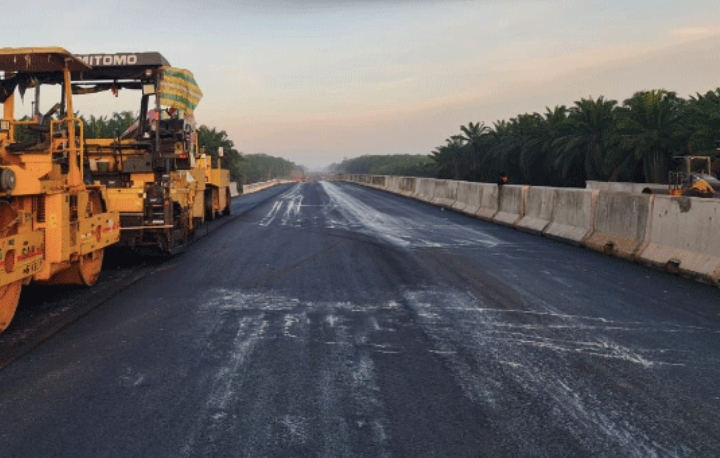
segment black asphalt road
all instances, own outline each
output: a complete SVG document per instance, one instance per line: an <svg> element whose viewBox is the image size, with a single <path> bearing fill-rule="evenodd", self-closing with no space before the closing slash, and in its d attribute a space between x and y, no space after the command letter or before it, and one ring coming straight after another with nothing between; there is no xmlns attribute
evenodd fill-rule
<svg viewBox="0 0 720 458"><path fill-rule="evenodd" d="M293 185L274 197L245 196L233 203L246 211L191 246L187 252L159 265L0 371L0 456L25 457L227 457L426 457L586 457L720 456L720 291L704 285L381 192L349 184L321 182Z"/></svg>

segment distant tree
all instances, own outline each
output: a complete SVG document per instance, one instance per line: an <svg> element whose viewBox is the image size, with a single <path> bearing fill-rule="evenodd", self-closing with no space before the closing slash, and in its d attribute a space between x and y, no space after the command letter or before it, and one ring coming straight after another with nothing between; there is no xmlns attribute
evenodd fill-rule
<svg viewBox="0 0 720 458"><path fill-rule="evenodd" d="M219 148L222 147L224 151L224 156L221 161L222 165L230 171L230 177L231 181L242 181L242 163L244 159L240 152L234 148L234 142L228 138L226 131L219 131L215 128L210 128L204 125L200 125L197 130L198 138L198 142L202 151L211 156L213 165L217 167L218 153Z"/></svg>
<svg viewBox="0 0 720 458"><path fill-rule="evenodd" d="M430 158L435 164L436 175L440 178L458 180L462 179L465 172L463 165L466 165L467 151L462 135L455 135L446 139L446 144L437 148L431 153Z"/></svg>
<svg viewBox="0 0 720 458"><path fill-rule="evenodd" d="M467 126L459 126L462 133L460 137L465 144L465 156L464 161L467 165L467 170L465 174L467 179L478 179L482 174L481 170L486 160L489 153L487 146L486 137L490 135L490 128L481 123L475 123L469 122Z"/></svg>
<svg viewBox="0 0 720 458"><path fill-rule="evenodd" d="M299 166L292 162L279 157L270 156L262 153L256 154L247 154L243 156L243 160L239 168L241 176L241 181L243 184L268 181L281 178L291 178L294 173L305 173L304 167Z"/></svg>
<svg viewBox="0 0 720 458"><path fill-rule="evenodd" d="M121 112L115 112L111 117L103 116L96 117L92 115L87 119L80 115L85 125L84 132L86 138L114 138L115 135L119 135L126 131L137 119L137 114L131 111L125 111Z"/></svg>
<svg viewBox="0 0 720 458"><path fill-rule="evenodd" d="M684 101L677 97L676 93L662 90L639 91L623 102L623 106L618 109L618 126L622 135L621 147L630 151L634 159L642 165L645 178L650 182L659 183L666 183L673 155L678 155L682 153L687 145L680 120L683 109Z"/></svg>
<svg viewBox="0 0 720 458"><path fill-rule="evenodd" d="M541 185L561 186L563 182L560 178L554 163L556 155L554 145L555 141L569 132L569 128L567 120L569 111L566 106L562 105L552 108L546 107L546 111L541 117L541 121L538 126L533 141L532 150L536 151L530 162L521 159L521 166L524 166L524 171L527 175L527 183Z"/></svg>
<svg viewBox="0 0 720 458"><path fill-rule="evenodd" d="M491 129L492 143L490 152L494 166L490 168L491 176L485 176L485 181L496 181L499 173L504 172L512 182L520 182L522 174L519 168L517 153L519 150L519 144L516 135L518 131L516 118L511 118L513 119L496 121Z"/></svg>
<svg viewBox="0 0 720 458"><path fill-rule="evenodd" d="M571 108L567 121L570 131L555 141L554 145L559 148L556 163L563 179L571 181L577 186L584 186L585 180L604 180L607 176L604 169L604 160L608 143L614 134L616 128L614 110L617 104L616 100L605 100L602 95L595 100L591 98L585 99L575 102L575 106ZM580 174L573 176L573 172L577 173L581 165Z"/></svg>
<svg viewBox="0 0 720 458"><path fill-rule="evenodd" d="M713 91L708 91L705 95L697 94L689 98L684 106L683 112L685 133L688 137L688 153L696 155L716 155L716 148L715 141L720 139L720 88Z"/></svg>
<svg viewBox="0 0 720 458"><path fill-rule="evenodd" d="M356 158L344 159L338 164L332 164L329 168L330 171L336 173L359 174L382 175L409 176L430 176L432 173L430 166L433 163L427 155L364 155Z"/></svg>

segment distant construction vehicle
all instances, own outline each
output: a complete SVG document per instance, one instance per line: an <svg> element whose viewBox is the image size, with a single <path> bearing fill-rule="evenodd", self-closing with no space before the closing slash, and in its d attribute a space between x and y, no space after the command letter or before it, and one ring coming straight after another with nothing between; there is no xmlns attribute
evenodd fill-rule
<svg viewBox="0 0 720 458"><path fill-rule="evenodd" d="M110 138L86 139L86 150L92 177L108 188L108 207L120 214L122 232L120 244L134 248L152 248L172 253L182 250L191 238L194 232L205 220L214 219L216 214L230 214L229 171L221 168L219 158L217 167L212 167L211 158L199 148L196 127L193 113L202 96L191 72L174 67L158 52L80 55L81 59L93 68L72 72L73 90L77 95L109 91L117 95L118 91L135 90L140 94L138 120L125 132L117 132Z"/></svg>
<svg viewBox="0 0 720 458"><path fill-rule="evenodd" d="M44 48L0 48L0 55L0 102L3 106L0 128L0 332L8 326L14 315L23 285L31 283L93 285L97 280L102 267L104 248L119 241L119 212L107 210L106 188L89 180L85 163L83 122L74 115L70 73L88 71L91 67L61 47ZM32 115L21 120L16 115L16 93L23 98L28 90L35 92ZM40 115L41 87L61 87L52 91L57 103Z"/></svg>
<svg viewBox="0 0 720 458"><path fill-rule="evenodd" d="M674 172L669 172L669 194L675 196L685 196L710 198L715 197L720 189L720 181L712 175L712 158L709 156L676 156L674 159L683 161L684 167L682 171Z"/></svg>

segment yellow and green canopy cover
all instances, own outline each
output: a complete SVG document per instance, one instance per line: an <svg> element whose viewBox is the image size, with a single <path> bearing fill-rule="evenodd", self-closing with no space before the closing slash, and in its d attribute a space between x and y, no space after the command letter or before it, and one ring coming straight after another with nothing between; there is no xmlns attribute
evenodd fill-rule
<svg viewBox="0 0 720 458"><path fill-rule="evenodd" d="M171 67L162 67L159 88L160 105L179 109L187 115L191 115L202 97L202 92L196 82L193 75L190 71L183 69Z"/></svg>

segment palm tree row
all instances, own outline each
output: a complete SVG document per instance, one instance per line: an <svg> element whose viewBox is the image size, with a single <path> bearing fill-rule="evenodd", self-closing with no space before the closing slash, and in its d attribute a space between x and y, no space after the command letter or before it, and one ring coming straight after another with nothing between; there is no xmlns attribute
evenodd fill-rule
<svg viewBox="0 0 720 458"><path fill-rule="evenodd" d="M137 113L130 111L123 111L121 112L116 112L111 116L98 116L90 115L87 119L80 115L85 124L85 136L88 138L112 138L117 135L121 135L127 129L137 120Z"/></svg>
<svg viewBox="0 0 720 458"><path fill-rule="evenodd" d="M491 128L483 123L472 123L460 127L460 133L450 137L430 154L437 178L493 182L504 171L512 182L535 185L584 187L586 180L666 183L669 170L674 169L673 156L690 155L715 155L715 140L720 138L720 88L702 95L698 94L685 99L663 89L638 92L621 104L603 97L582 99L570 107L562 105L541 113L521 114L508 120L495 121Z"/></svg>

